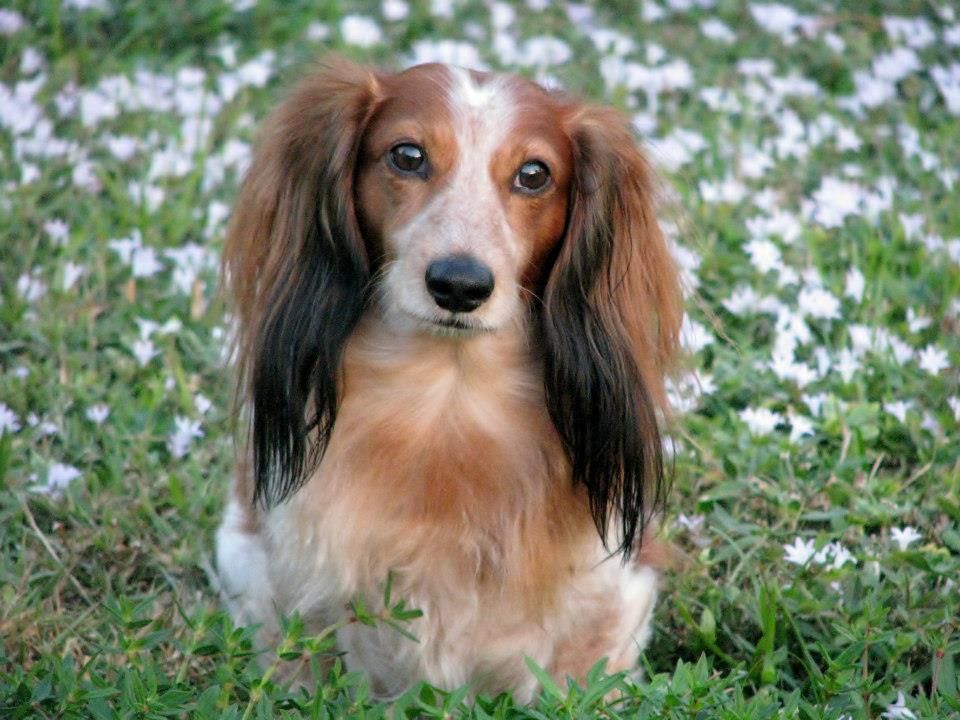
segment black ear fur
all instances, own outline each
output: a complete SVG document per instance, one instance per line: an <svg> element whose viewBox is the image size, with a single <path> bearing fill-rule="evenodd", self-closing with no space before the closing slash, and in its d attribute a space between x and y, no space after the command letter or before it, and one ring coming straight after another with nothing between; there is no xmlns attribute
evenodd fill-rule
<svg viewBox="0 0 960 720"><path fill-rule="evenodd" d="M338 410L340 365L344 346L360 318L366 304L368 273L365 260L352 252L344 217L333 223L325 222L318 217L312 225L303 265L261 329L252 380L253 410L252 442L255 479L254 499L269 506L283 501L301 486L310 470L318 464L329 440ZM324 203L319 201L317 214L321 214Z"/></svg>
<svg viewBox="0 0 960 720"><path fill-rule="evenodd" d="M273 257L263 262L271 271L260 269L257 281L263 310L256 322L246 364L252 416L250 443L254 477L254 501L269 506L282 502L301 487L321 459L330 438L340 402L341 361L345 346L367 305L371 266L355 214L353 175L363 129L374 109L368 73L343 61L305 81L268 123L267 156L261 160L257 182L270 199L268 234L253 241L274 244Z"/></svg>
<svg viewBox="0 0 960 720"><path fill-rule="evenodd" d="M617 247L618 242L643 242L629 235L641 224L631 221L639 200L630 194L640 192L642 186L627 176L632 168L616 157L616 149L601 146L601 140L583 132L574 135L574 172L567 231L547 283L541 325L545 347L545 387L548 410L569 454L574 481L586 489L593 520L604 544L627 559L635 549L653 512L661 503L666 491L662 446L654 397L645 383L624 318L626 311L621 285L637 258ZM608 537L611 519L616 522L614 542Z"/></svg>

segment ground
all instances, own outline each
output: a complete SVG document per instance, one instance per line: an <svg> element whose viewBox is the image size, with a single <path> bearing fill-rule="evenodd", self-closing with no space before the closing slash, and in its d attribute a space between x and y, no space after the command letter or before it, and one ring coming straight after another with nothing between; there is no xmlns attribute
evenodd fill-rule
<svg viewBox="0 0 960 720"><path fill-rule="evenodd" d="M691 375L675 387L674 488L663 531L676 548L640 685L595 671L582 688L547 684L537 705L518 708L507 695L465 705L462 694L415 687L390 711L400 717L957 717L960 644L960 203L960 9L950 1L779 3L704 0L468 2L464 1L94 0L12 1L0 10L0 714L6 717L160 717L383 716L389 710L368 700L362 678L335 669L314 692L287 689L251 658L250 629L234 628L219 610L207 570L232 456L227 322L216 290L224 227L259 122L290 80L326 49L395 68L430 59L519 71L627 112L670 189L662 217L685 275L689 313L685 334ZM292 619L282 657L301 663L328 647L324 638L304 638ZM382 622L357 607L356 621Z"/></svg>

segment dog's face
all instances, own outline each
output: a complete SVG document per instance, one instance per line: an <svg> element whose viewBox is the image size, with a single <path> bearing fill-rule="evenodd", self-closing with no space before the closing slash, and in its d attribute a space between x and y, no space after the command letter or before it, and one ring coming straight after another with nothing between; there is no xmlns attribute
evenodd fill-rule
<svg viewBox="0 0 960 720"><path fill-rule="evenodd" d="M524 313L523 297L539 293L544 267L563 234L567 218L573 155L572 145L562 126L563 113L548 93L532 83L507 76L493 76L428 64L383 79L380 87L381 99L362 136L355 180L357 215L378 277L377 306L387 320L398 327L462 335L499 330Z"/></svg>
<svg viewBox="0 0 960 720"><path fill-rule="evenodd" d="M345 346L365 315L376 312L404 338L446 333L453 343L478 343L479 334L514 330L527 333L530 369L543 375L544 403L568 453L573 481L585 487L597 528L604 538L611 519L618 521L618 548L629 554L662 490L662 451L656 411L664 406L663 371L675 351L682 312L676 270L655 218L651 174L624 118L612 110L587 105L519 78L430 65L390 75L336 61L305 79L267 120L229 227L224 263L239 323L239 359L243 396L252 410L251 446L257 499L279 502L304 483L328 443L341 398L341 364Z"/></svg>

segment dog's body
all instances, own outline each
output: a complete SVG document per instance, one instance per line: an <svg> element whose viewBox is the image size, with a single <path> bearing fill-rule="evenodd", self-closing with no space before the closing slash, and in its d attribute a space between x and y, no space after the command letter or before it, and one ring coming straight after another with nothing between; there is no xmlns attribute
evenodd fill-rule
<svg viewBox="0 0 960 720"><path fill-rule="evenodd" d="M252 415L251 443L243 450L226 516L218 534L218 563L231 609L238 621L263 623L265 641L274 635L277 613L299 612L316 631L342 618L357 595L375 607L390 573L396 595L424 613L411 624L417 644L387 626L347 625L336 637L348 667L366 670L377 695L394 696L415 680L488 692L510 689L529 699L537 686L523 661L527 655L558 678L581 676L602 657L612 669L631 668L649 635L657 581L648 543L634 556L659 493L660 449L656 409L662 400L662 373L676 342L680 314L675 272L652 215L645 164L617 118L550 95L526 81L429 65L384 77L341 64L305 82L270 121L231 227L225 263L240 322L241 395ZM606 550L611 536L624 557Z"/></svg>

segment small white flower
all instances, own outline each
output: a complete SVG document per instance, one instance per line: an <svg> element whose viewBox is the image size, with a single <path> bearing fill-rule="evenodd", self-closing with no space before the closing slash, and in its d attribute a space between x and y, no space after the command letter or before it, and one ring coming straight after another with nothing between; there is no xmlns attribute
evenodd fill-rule
<svg viewBox="0 0 960 720"><path fill-rule="evenodd" d="M790 435L790 442L797 444L803 436L809 436L814 434L814 426L811 419L803 415L791 414L788 419L791 426Z"/></svg>
<svg viewBox="0 0 960 720"><path fill-rule="evenodd" d="M85 417L96 425L104 424L110 413L110 409L105 403L99 403L89 407L86 411Z"/></svg>
<svg viewBox="0 0 960 720"><path fill-rule="evenodd" d="M407 18L410 11L409 4L403 0L384 0L382 4L382 13L385 19L392 22L400 21Z"/></svg>
<svg viewBox="0 0 960 720"><path fill-rule="evenodd" d="M201 415L205 415L212 407L212 403L205 395L198 393L194 397L194 406Z"/></svg>
<svg viewBox="0 0 960 720"><path fill-rule="evenodd" d="M837 570L847 563L858 564L852 553L839 542L831 542L820 552L824 553L823 559L816 560L822 564L826 564L826 557L832 558L828 569Z"/></svg>
<svg viewBox="0 0 960 720"><path fill-rule="evenodd" d="M383 34L379 26L372 18L358 15L347 15L340 22L340 32L343 40L348 44L364 48L371 47L383 41Z"/></svg>
<svg viewBox="0 0 960 720"><path fill-rule="evenodd" d="M686 351L690 353L696 353L714 342L714 338L713 334L709 332L705 326L695 320L691 319L688 315L684 315L680 333L681 344Z"/></svg>
<svg viewBox="0 0 960 720"><path fill-rule="evenodd" d="M733 43L736 39L736 35L731 28L722 21L717 18L710 18L700 23L700 29L702 34L706 37L713 40L727 44Z"/></svg>
<svg viewBox="0 0 960 720"><path fill-rule="evenodd" d="M960 422L960 397L956 396L952 396L947 399L947 403L953 413L954 419L956 422Z"/></svg>
<svg viewBox="0 0 960 720"><path fill-rule="evenodd" d="M163 266L158 259L156 251L151 247L137 247L133 252L131 260L131 264L133 277L149 277L162 270Z"/></svg>
<svg viewBox="0 0 960 720"><path fill-rule="evenodd" d="M307 39L313 42L320 42L328 39L331 32L330 28L327 24L317 21L308 24L306 35Z"/></svg>
<svg viewBox="0 0 960 720"><path fill-rule="evenodd" d="M17 415L4 403L0 403L0 438L6 433L15 433L19 431L21 427L20 421Z"/></svg>
<svg viewBox="0 0 960 720"><path fill-rule="evenodd" d="M902 423L906 423L906 413L912 407L912 403L900 400L883 404L884 410L898 419Z"/></svg>
<svg viewBox="0 0 960 720"><path fill-rule="evenodd" d="M820 288L803 288L798 297L798 304L801 314L815 318L832 320L841 318L839 299L827 290Z"/></svg>
<svg viewBox="0 0 960 720"><path fill-rule="evenodd" d="M784 266L780 250L772 241L764 239L753 239L744 246L744 250L750 255L751 263L761 275Z"/></svg>
<svg viewBox="0 0 960 720"><path fill-rule="evenodd" d="M148 338L142 338L135 341L131 347L131 351L140 365L145 367L159 352L154 346L153 342Z"/></svg>
<svg viewBox="0 0 960 720"><path fill-rule="evenodd" d="M203 432L199 421L195 421L188 418L177 416L175 419L175 429L168 440L168 447L173 457L178 459L185 456L192 441L197 438L203 437Z"/></svg>
<svg viewBox="0 0 960 720"><path fill-rule="evenodd" d="M792 545L785 544L783 547L785 555L784 559L788 562L799 565L806 565L816 554L815 544L814 540L803 540L799 537L796 537Z"/></svg>
<svg viewBox="0 0 960 720"><path fill-rule="evenodd" d="M948 359L947 352L932 345L929 345L920 352L917 361L920 368L932 375L936 375L950 366Z"/></svg>
<svg viewBox="0 0 960 720"><path fill-rule="evenodd" d="M923 230L923 226L925 222L924 215L917 213L912 214L904 213L899 213L899 219L905 235L908 240L914 241L918 239Z"/></svg>
<svg viewBox="0 0 960 720"><path fill-rule="evenodd" d="M86 269L83 265L74 263L68 260L64 267L62 285L64 291L69 291L76 283L79 279L85 275Z"/></svg>
<svg viewBox="0 0 960 720"><path fill-rule="evenodd" d="M891 540L896 543L901 551L905 551L912 543L922 539L922 535L913 526L906 526L903 528L890 528Z"/></svg>
<svg viewBox="0 0 960 720"><path fill-rule="evenodd" d="M38 270L34 269L32 273L24 273L18 278L16 286L17 292L26 303L33 303L40 299L46 294L47 288L46 284L37 276Z"/></svg>
<svg viewBox="0 0 960 720"><path fill-rule="evenodd" d="M932 321L929 317L917 313L912 307L907 309L907 321L910 332L915 333L927 328L931 325Z"/></svg>
<svg viewBox="0 0 960 720"><path fill-rule="evenodd" d="M739 417L748 427L751 434L755 436L765 436L770 434L778 424L785 422L783 416L766 408L747 408L739 412Z"/></svg>
<svg viewBox="0 0 960 720"><path fill-rule="evenodd" d="M701 515L693 515L689 516L682 513L676 518L676 523L690 533L697 533L702 530L705 520L705 516Z"/></svg>
<svg viewBox="0 0 960 720"><path fill-rule="evenodd" d="M26 25L23 16L19 13L13 10L2 8L0 11L0 35L5 36L10 36L20 31Z"/></svg>
<svg viewBox="0 0 960 720"><path fill-rule="evenodd" d="M862 273L856 268L851 268L847 273L845 279L845 295L853 299L858 303L862 301L863 294L865 287L865 279Z"/></svg>
<svg viewBox="0 0 960 720"><path fill-rule="evenodd" d="M43 227L45 232L56 245L63 246L69 238L70 229L67 223L61 219L54 219L45 223Z"/></svg>
<svg viewBox="0 0 960 720"><path fill-rule="evenodd" d="M37 436L42 437L55 435L59 433L59 427L53 422L47 420L43 420L36 423Z"/></svg>
<svg viewBox="0 0 960 720"><path fill-rule="evenodd" d="M910 710L906 706L904 695L901 691L898 691L897 699L894 703L890 704L882 714L883 717L892 720L915 720L916 715Z"/></svg>
<svg viewBox="0 0 960 720"><path fill-rule="evenodd" d="M69 465L58 463L54 463L48 470L45 484L34 485L29 488L32 492L54 496L60 495L65 488L75 480L81 477L82 473L75 467Z"/></svg>
<svg viewBox="0 0 960 720"><path fill-rule="evenodd" d="M730 298L721 302L727 310L735 315L744 315L756 311L760 299L753 287L744 285L736 288Z"/></svg>
<svg viewBox="0 0 960 720"><path fill-rule="evenodd" d="M861 368L861 363L849 349L845 348L840 352L838 360L833 365L832 369L839 373L844 383L849 383L853 377Z"/></svg>

